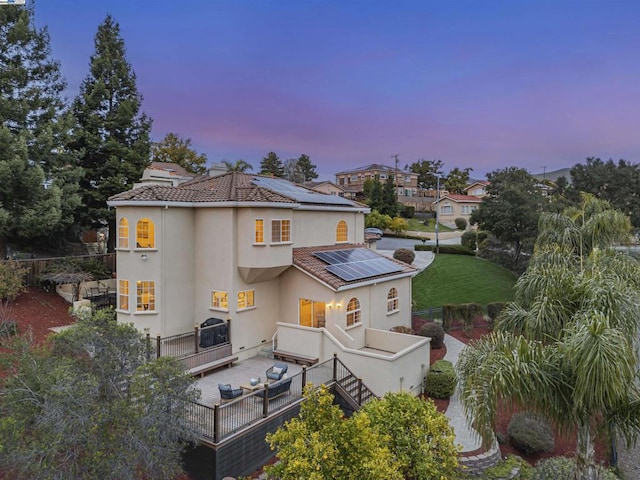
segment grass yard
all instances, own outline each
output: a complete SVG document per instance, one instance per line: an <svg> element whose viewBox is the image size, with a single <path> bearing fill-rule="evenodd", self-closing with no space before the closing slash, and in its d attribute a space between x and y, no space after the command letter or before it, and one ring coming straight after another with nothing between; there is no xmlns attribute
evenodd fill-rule
<svg viewBox="0 0 640 480"><path fill-rule="evenodd" d="M428 227L424 225L423 221L415 218L407 218L408 226L407 230L410 231L428 232L435 233L435 220L430 218ZM440 223L439 228L439 232L448 232L455 231L455 229L452 229Z"/></svg>
<svg viewBox="0 0 640 480"><path fill-rule="evenodd" d="M482 259L471 256L461 255L439 254L429 267L413 279L413 298L416 310L422 310L431 307L439 307L446 304L477 303L483 305L493 302L503 302L512 301L514 297L513 287L517 279L516 275L504 268Z"/></svg>

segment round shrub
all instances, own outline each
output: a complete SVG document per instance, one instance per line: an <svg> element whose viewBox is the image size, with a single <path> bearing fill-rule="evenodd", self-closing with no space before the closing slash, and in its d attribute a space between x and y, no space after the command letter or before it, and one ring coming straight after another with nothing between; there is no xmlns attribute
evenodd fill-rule
<svg viewBox="0 0 640 480"><path fill-rule="evenodd" d="M468 224L467 220L465 218L459 217L454 220L457 229L461 230L465 230Z"/></svg>
<svg viewBox="0 0 640 480"><path fill-rule="evenodd" d="M530 480L573 480L573 475L575 467L575 460L567 457L553 457L546 459L540 460L536 465ZM617 480L619 477L612 471L606 468L598 467L598 478L605 480Z"/></svg>
<svg viewBox="0 0 640 480"><path fill-rule="evenodd" d="M433 398L440 399L446 399L451 397L454 393L457 381L456 373L452 364L450 361L442 360L438 360L431 366L426 378L425 387L425 393Z"/></svg>
<svg viewBox="0 0 640 480"><path fill-rule="evenodd" d="M425 337L431 337L431 348L438 349L442 348L443 345L445 332L443 327L437 323L429 322L424 325L419 331L419 335Z"/></svg>
<svg viewBox="0 0 640 480"><path fill-rule="evenodd" d="M413 329L409 327L400 325L401 326L397 326L391 327L390 331L398 333L409 334L414 335L415 333Z"/></svg>
<svg viewBox="0 0 640 480"><path fill-rule="evenodd" d="M400 248L395 250L393 254L393 258L408 264L412 264L415 258L415 254L412 250L404 248Z"/></svg>
<svg viewBox="0 0 640 480"><path fill-rule="evenodd" d="M521 452L526 455L530 455L539 452L549 452L554 450L554 438L550 427L542 418L530 412L520 412L513 415L507 429L508 436L512 445Z"/></svg>

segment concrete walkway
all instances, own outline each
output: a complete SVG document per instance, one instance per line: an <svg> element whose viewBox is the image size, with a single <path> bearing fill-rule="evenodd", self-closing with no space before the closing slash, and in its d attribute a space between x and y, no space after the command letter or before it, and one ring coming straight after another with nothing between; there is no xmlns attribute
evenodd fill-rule
<svg viewBox="0 0 640 480"><path fill-rule="evenodd" d="M461 453L469 452L477 450L481 448L482 444L479 434L472 428L468 425L461 401L460 402L458 387L456 391L450 399L446 414L453 428L457 442L462 448ZM444 343L447 350L444 360L448 360L455 366L459 356L465 346L464 343L445 333Z"/></svg>

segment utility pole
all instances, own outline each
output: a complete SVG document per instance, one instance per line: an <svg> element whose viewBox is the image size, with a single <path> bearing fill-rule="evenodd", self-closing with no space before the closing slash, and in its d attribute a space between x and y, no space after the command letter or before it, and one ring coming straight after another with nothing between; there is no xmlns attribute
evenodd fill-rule
<svg viewBox="0 0 640 480"><path fill-rule="evenodd" d="M398 162L398 158L399 154L395 154L390 157L395 159L395 177L394 179L395 183L396 197L396 201L398 201Z"/></svg>
<svg viewBox="0 0 640 480"><path fill-rule="evenodd" d="M546 166L541 167L543 168L543 184L546 180Z"/></svg>

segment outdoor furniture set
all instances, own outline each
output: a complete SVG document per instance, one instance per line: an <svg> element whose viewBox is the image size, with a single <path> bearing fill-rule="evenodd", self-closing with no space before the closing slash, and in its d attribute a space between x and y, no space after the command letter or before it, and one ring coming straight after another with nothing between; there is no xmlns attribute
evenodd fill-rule
<svg viewBox="0 0 640 480"><path fill-rule="evenodd" d="M243 384L238 388L234 388L229 384L219 383L218 386L222 404L241 396L245 390L249 392L257 391L256 396L260 398L264 398L266 393L269 400L273 399L282 395L289 393L291 384L291 379L287 377L287 373L288 365L280 362L275 362L273 366L266 370L265 375L269 384L267 388L263 388L263 386L260 382L260 378L253 379L247 384Z"/></svg>

